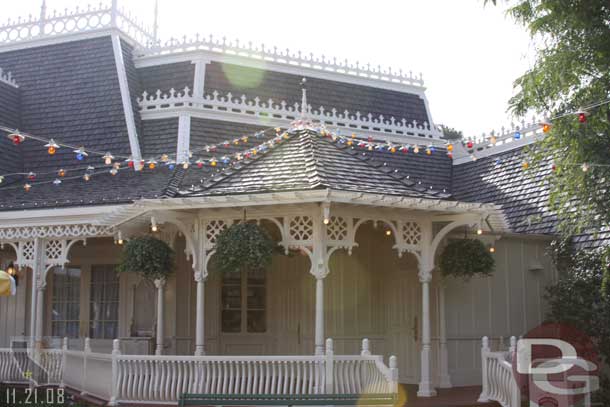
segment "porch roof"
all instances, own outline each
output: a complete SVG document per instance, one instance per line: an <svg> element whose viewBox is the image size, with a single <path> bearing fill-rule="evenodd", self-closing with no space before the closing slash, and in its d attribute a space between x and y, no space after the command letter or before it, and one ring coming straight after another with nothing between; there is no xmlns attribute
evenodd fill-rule
<svg viewBox="0 0 610 407"><path fill-rule="evenodd" d="M283 192L210 196L186 197L170 199L143 199L129 206L118 207L114 210L100 218L99 223L108 226L117 226L130 222L140 220L144 221L143 217L153 211L174 210L211 209L253 207L263 207L312 203L344 204L371 207L423 211L439 215L474 213L486 218L487 226L494 232L509 232L508 224L500 206L492 204L459 202L432 198L396 196L373 193L346 191L328 189L322 190L318 189L309 191L287 191Z"/></svg>

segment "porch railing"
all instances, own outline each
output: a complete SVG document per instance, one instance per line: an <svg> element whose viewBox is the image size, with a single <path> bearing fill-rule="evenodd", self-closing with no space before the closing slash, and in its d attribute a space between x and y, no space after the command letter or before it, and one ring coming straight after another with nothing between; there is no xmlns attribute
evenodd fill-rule
<svg viewBox="0 0 610 407"><path fill-rule="evenodd" d="M370 354L368 340L364 339L361 355L334 355L332 339L327 339L325 355L303 356L164 356L121 355L119 339L114 340L112 354L92 353L88 338L83 351L68 350L66 339L62 351L49 351L54 356L53 369L60 372L57 383L115 404L120 403L176 402L182 393L225 394L320 394L324 393L347 394L396 393L398 374L395 356L390 357L389 366L384 365L382 356ZM23 381L23 376L17 372L14 351L0 350L0 381Z"/></svg>
<svg viewBox="0 0 610 407"><path fill-rule="evenodd" d="M16 383L31 382L36 385L57 385L61 384L63 370L62 351L53 349L36 352L26 349L0 349L0 382Z"/></svg>
<svg viewBox="0 0 610 407"><path fill-rule="evenodd" d="M521 393L520 388L514 376L512 364L512 357L516 348L516 339L514 336L510 338L510 347L508 351L492 352L489 345L489 341L488 337L483 337L482 342L481 354L482 366L482 392L479 398L479 402L496 401L504 407L521 407Z"/></svg>

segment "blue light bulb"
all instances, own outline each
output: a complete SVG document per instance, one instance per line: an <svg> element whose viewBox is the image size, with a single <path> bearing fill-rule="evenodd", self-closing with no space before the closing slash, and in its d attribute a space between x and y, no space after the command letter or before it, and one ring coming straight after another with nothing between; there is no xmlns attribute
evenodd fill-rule
<svg viewBox="0 0 610 407"><path fill-rule="evenodd" d="M514 137L517 141L518 140L521 138L521 134L518 130L514 135Z"/></svg>
<svg viewBox="0 0 610 407"><path fill-rule="evenodd" d="M76 156L76 159L80 161L82 161L84 159L84 155L82 153L78 153Z"/></svg>
<svg viewBox="0 0 610 407"><path fill-rule="evenodd" d="M170 165L168 166L170 170L174 170L175 168L175 164L171 163L172 164L168 164Z"/></svg>

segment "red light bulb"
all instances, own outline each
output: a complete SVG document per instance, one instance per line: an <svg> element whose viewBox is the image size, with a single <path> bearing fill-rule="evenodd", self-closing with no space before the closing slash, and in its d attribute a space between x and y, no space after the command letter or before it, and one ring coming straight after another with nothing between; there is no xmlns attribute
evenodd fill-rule
<svg viewBox="0 0 610 407"><path fill-rule="evenodd" d="M578 116L578 121L581 123L585 123L587 120L587 114L584 112L580 112Z"/></svg>

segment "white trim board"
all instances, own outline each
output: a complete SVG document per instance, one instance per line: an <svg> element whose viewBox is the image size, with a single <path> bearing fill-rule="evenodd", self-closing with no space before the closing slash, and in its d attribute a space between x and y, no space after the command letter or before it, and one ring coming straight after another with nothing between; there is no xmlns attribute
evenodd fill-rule
<svg viewBox="0 0 610 407"><path fill-rule="evenodd" d="M224 63L279 72L300 76L309 77L365 86L374 88L390 90L417 95L423 97L426 88L423 86L417 86L367 78L358 76L293 65L264 60L245 57L237 55L230 55L218 52L203 50L198 50L172 54L157 55L147 56L136 56L134 60L136 68L140 68L184 62L195 62L202 59L212 62Z"/></svg>

